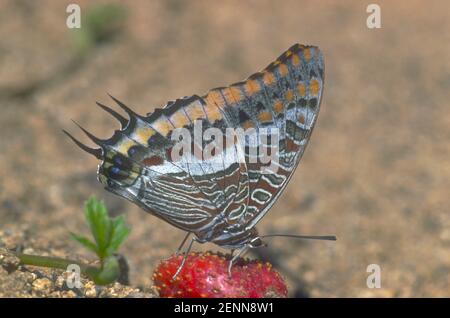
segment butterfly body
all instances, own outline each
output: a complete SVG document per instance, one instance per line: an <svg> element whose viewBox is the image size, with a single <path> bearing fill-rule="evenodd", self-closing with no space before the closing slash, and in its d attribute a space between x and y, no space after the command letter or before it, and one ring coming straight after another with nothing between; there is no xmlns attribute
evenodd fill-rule
<svg viewBox="0 0 450 318"><path fill-rule="evenodd" d="M244 81L211 90L203 96L194 95L170 102L164 107L144 116L139 115L117 100L118 105L128 113L128 120L105 106L101 106L121 121L123 127L107 140L100 140L90 135L91 139L100 146L101 152L94 149L89 151L102 160L98 170L98 180L110 191L136 204L146 211L183 230L196 235L196 240L200 242L211 242L226 248L237 249L250 245L254 247L261 244L255 226L275 202L290 180L303 154L317 118L323 87L324 64L322 54L317 47L296 44L262 71L254 74ZM191 138L189 154L183 147L183 155L176 159L178 139L173 137L181 130ZM261 152L273 149L277 159L270 171L264 169L267 165L258 161ZM212 139L216 142L223 147L206 157L205 150ZM250 131L247 136L235 132ZM220 143L218 137L220 132L223 137ZM276 140L272 135L272 131L277 133Z"/></svg>

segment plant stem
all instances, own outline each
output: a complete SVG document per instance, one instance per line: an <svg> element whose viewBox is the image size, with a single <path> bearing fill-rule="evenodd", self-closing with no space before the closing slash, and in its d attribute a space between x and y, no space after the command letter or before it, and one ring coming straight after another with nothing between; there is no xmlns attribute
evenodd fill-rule
<svg viewBox="0 0 450 318"><path fill-rule="evenodd" d="M16 255L19 259L21 264L26 265L55 268L62 269L66 270L69 265L74 264L79 265L81 273L89 276L92 271L98 269L95 267L86 265L74 260L60 258L52 257L41 256L19 253Z"/></svg>

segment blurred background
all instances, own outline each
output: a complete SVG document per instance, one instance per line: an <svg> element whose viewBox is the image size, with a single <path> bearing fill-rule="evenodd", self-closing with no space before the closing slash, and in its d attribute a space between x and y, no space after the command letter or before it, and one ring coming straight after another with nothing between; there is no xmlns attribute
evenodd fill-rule
<svg viewBox="0 0 450 318"><path fill-rule="evenodd" d="M112 118L95 106L95 100L112 106L107 92L123 101L139 113L145 114L173 99L239 81L265 66L294 43L318 45L324 53L326 68L325 90L318 122L307 150L288 188L258 227L260 233L319 234L337 235L338 242L311 242L280 238L271 240L269 247L249 256L273 262L286 278L293 297L420 297L450 296L450 116L449 112L450 66L450 5L445 1L375 1L381 8L382 29L369 29L366 25L368 1L174 1L50 1L0 0L0 231L3 236L16 237L26 247L50 254L81 255L88 259L93 258L69 238L68 231L87 234L82 211L83 202L92 194L104 200L113 214L124 214L133 231L121 250L130 264L132 286L151 285L151 274L158 261L172 254L184 236L183 232L145 213L130 203L107 193L96 180L97 159L81 151L62 134L63 127L89 144L70 120L75 120L99 137L109 137L118 126ZM80 30L68 29L66 7L71 2L81 6L82 26ZM381 289L369 289L366 284L368 264L378 264L381 268ZM216 250L212 244L195 248Z"/></svg>

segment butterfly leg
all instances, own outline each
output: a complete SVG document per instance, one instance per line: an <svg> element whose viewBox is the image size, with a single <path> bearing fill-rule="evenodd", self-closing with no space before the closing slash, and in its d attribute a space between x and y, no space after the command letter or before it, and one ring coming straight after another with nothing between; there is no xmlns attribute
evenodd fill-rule
<svg viewBox="0 0 450 318"><path fill-rule="evenodd" d="M195 241L197 241L196 237L193 237L190 242L185 252L181 263L176 272L173 276L172 279L174 279L177 277L184 265L188 255L189 255L191 249L194 242Z"/></svg>
<svg viewBox="0 0 450 318"><path fill-rule="evenodd" d="M231 276L231 271L233 264L237 261L240 256L245 254L251 247L250 245L245 245L245 246L238 250L237 254L232 257L229 263L228 270L228 274L230 278ZM234 250L233 251L234 253Z"/></svg>
<svg viewBox="0 0 450 318"><path fill-rule="evenodd" d="M188 232L177 249L175 253L175 255L179 255L185 243L191 234L191 232Z"/></svg>

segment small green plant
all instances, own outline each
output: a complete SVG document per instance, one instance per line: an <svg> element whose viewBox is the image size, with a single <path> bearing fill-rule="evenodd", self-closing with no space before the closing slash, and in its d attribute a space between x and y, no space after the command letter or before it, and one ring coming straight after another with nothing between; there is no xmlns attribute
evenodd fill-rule
<svg viewBox="0 0 450 318"><path fill-rule="evenodd" d="M116 279L119 275L119 265L116 257L113 255L118 249L130 232L129 228L125 226L123 214L114 218L110 218L105 205L102 201L98 201L95 197L91 197L85 204L85 218L95 242L83 236L71 233L72 238L83 246L97 255L100 261L101 268L93 272L94 281L99 284L106 284Z"/></svg>
<svg viewBox="0 0 450 318"><path fill-rule="evenodd" d="M80 266L81 273L87 276L97 284L101 285L105 285L116 281L121 273L119 263L115 253L131 231L124 223L124 217L121 215L114 218L109 217L106 206L102 201L98 201L95 197L91 197L85 204L84 211L86 221L93 237L93 241L87 237L71 233L71 237L83 246L97 255L100 263L100 267L88 266L72 260L23 254L17 254L22 264L65 269L71 264L76 264Z"/></svg>
<svg viewBox="0 0 450 318"><path fill-rule="evenodd" d="M126 10L122 5L116 4L98 4L90 8L89 7L83 17L80 29L76 29L73 33L74 37L73 38L75 47L80 54L84 54L90 50L91 48L100 43L105 42L111 39L122 30L126 19Z"/></svg>

